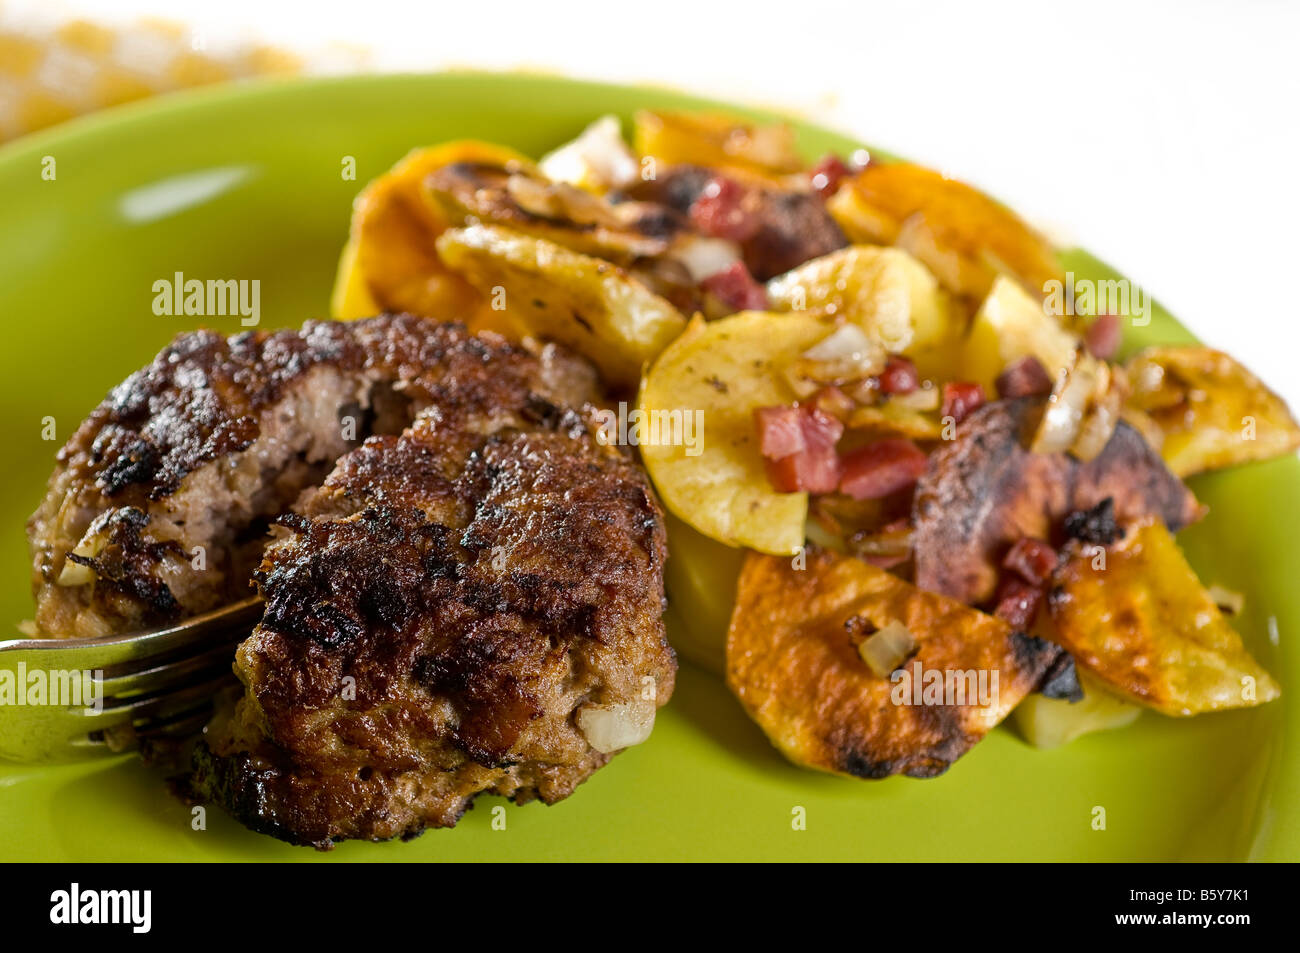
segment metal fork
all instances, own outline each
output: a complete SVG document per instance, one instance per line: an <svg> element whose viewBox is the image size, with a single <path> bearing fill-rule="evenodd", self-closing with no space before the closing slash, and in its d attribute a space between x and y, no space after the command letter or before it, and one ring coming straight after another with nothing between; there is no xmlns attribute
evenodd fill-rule
<svg viewBox="0 0 1300 953"><path fill-rule="evenodd" d="M177 623L143 632L88 639L27 639L0 642L0 758L28 762L69 760L127 748L140 741L182 737L200 730L210 716L213 696L224 687L235 683L232 667L235 646L242 641L262 614L262 599L252 598ZM45 692L36 692L44 678Z"/></svg>

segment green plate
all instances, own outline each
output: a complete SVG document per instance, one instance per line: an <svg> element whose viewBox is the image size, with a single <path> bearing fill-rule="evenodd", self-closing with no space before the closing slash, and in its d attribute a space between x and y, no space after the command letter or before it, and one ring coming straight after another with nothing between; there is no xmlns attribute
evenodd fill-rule
<svg viewBox="0 0 1300 953"><path fill-rule="evenodd" d="M1090 736L1048 753L1029 748L1010 728L1000 728L938 780L851 781L800 770L783 761L713 675L684 664L676 693L648 743L621 755L568 800L550 808L483 798L454 831L431 831L412 843L346 843L327 856L254 834L212 809L204 831L192 830L190 810L167 795L160 778L129 756L58 766L0 765L0 859L169 860L693 859L1300 859L1300 754L1293 740L1300 732L1300 598L1294 530L1300 523L1300 464L1293 458L1213 475L1193 484L1213 515L1180 537L1203 578L1246 593L1240 628L1250 649L1283 682L1284 698L1263 708L1180 721L1146 713L1132 728ZM353 195L413 146L480 136L538 155L608 111L628 118L637 107L704 105L680 94L533 77L464 74L341 79L224 87L111 111L0 149L0 307L6 339L0 354L0 446L8 447L0 514L0 619L12 624L31 614L24 521L40 499L55 450L108 389L197 319L154 315L152 284L179 271L196 278L260 278L263 326L290 325L324 315ZM1190 338L1160 309L1131 345ZM799 124L809 156L857 145L841 136ZM1081 252L1069 254L1075 274L1101 278L1108 270ZM45 417L56 420L57 443L41 440ZM240 330L234 317L206 320L227 333ZM1106 830L1092 829L1094 806L1106 808ZM806 830L794 830L796 807L806 813ZM505 831L491 823L504 805ZM342 175L351 156L356 180Z"/></svg>

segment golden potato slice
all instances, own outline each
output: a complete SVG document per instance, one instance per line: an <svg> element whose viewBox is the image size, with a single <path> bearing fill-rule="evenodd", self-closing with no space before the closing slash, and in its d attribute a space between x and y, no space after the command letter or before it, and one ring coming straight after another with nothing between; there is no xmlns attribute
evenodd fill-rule
<svg viewBox="0 0 1300 953"><path fill-rule="evenodd" d="M1012 720L1026 741L1037 748L1048 749L1064 745L1086 734L1126 726L1136 721L1142 711L1140 707L1120 699L1098 685L1093 679L1081 675L1079 679L1084 691L1084 698L1074 702L1059 698L1049 698L1040 694L1031 694L1018 705L1012 715Z"/></svg>
<svg viewBox="0 0 1300 953"><path fill-rule="evenodd" d="M650 156L664 164L683 163L722 168L732 167L765 177L777 176L800 171L804 166L795 146L795 132L786 124L757 124L721 114L642 110L634 116L633 147L638 156Z"/></svg>
<svg viewBox="0 0 1300 953"><path fill-rule="evenodd" d="M661 352L686 327L686 320L669 302L656 295L615 264L570 250L552 242L493 226L477 225L447 231L436 240L437 253L446 264L490 298L501 296L504 307L529 333L565 344L592 361L611 385L632 388L638 383L643 365Z"/></svg>
<svg viewBox="0 0 1300 953"><path fill-rule="evenodd" d="M669 553L665 566L665 584L670 608L678 624L670 630L673 646L685 658L719 675L723 674L727 633L735 598L736 585L746 554L745 550L725 545L710 539L669 513L666 517Z"/></svg>
<svg viewBox="0 0 1300 953"><path fill-rule="evenodd" d="M528 158L503 147L468 139L413 151L365 188L355 201L349 240L341 258L332 299L332 312L337 319L353 319L386 310L405 311L430 317L463 319L479 302L479 296L471 286L444 266L434 249L434 240L449 224L425 197L422 182L429 173L451 163L465 161L517 162L529 166Z"/></svg>
<svg viewBox="0 0 1300 953"><path fill-rule="evenodd" d="M766 288L774 309L782 311L808 311L828 315L841 315L860 326L871 337L891 352L911 354L931 348L954 336L959 327L948 298L925 266L903 250L857 244L814 259L770 281Z"/></svg>
<svg viewBox="0 0 1300 953"><path fill-rule="evenodd" d="M828 209L851 241L904 247L922 261L949 291L976 300L984 298L998 274L1011 274L1033 292L1041 294L1047 281L1064 277L1052 245L1011 211L970 186L923 167L907 163L872 163L843 185L828 203Z"/></svg>
<svg viewBox="0 0 1300 953"><path fill-rule="evenodd" d="M968 332L962 360L964 378L981 383L987 394L994 394L994 381L1008 365L1026 356L1036 357L1054 381L1064 369L1074 367L1076 351L1082 340L1045 311L1041 300L1029 294L1013 279L999 275L977 312Z"/></svg>
<svg viewBox="0 0 1300 953"><path fill-rule="evenodd" d="M1182 476L1278 456L1300 448L1300 427L1283 401L1244 367L1224 353L1204 347L1159 347L1140 352L1127 365L1132 390L1127 407L1151 422L1161 435L1158 445L1170 470Z"/></svg>
<svg viewBox="0 0 1300 953"><path fill-rule="evenodd" d="M916 588L885 571L853 558L815 549L808 552L806 569L793 568L790 559L751 554L743 567L727 641L727 683L777 748L794 763L829 772L872 779L899 773L923 778L939 775L997 724L1037 685L1060 651L1055 645L1013 631L1006 623L962 604ZM896 620L907 627L918 646L890 677L877 676L861 657L857 643L873 629L881 629Z"/></svg>
<svg viewBox="0 0 1300 953"><path fill-rule="evenodd" d="M681 335L657 359L642 382L638 408L646 421L665 414L699 412L703 423L703 446L694 456L686 446L661 443L641 447L642 458L667 508L704 535L731 546L743 546L769 553L795 555L804 544L807 493L780 493L770 485L760 451L753 411L762 406L791 404L797 399L782 370L835 329L832 323L812 315L743 312L707 324L698 315Z"/></svg>
<svg viewBox="0 0 1300 953"><path fill-rule="evenodd" d="M1130 527L1125 539L1104 553L1104 568L1096 551L1076 547L1057 574L1048 602L1056 640L1074 656L1077 664L1121 697L1174 716L1259 705L1280 695L1278 684L1248 653L1242 642L1198 580L1169 531L1159 521L1147 520Z"/></svg>

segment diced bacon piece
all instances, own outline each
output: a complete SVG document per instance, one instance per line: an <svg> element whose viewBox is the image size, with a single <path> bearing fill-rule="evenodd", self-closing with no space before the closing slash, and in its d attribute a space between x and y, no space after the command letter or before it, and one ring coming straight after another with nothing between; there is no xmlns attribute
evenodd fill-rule
<svg viewBox="0 0 1300 953"><path fill-rule="evenodd" d="M960 423L971 413L985 403L985 394L980 384L971 382L951 382L943 384L941 417L952 417L955 423Z"/></svg>
<svg viewBox="0 0 1300 953"><path fill-rule="evenodd" d="M1043 595L1042 590L1024 581L1014 574L1007 574L1000 583L995 598L994 614L1016 628L1023 630L1028 628L1037 614Z"/></svg>
<svg viewBox="0 0 1300 953"><path fill-rule="evenodd" d="M919 374L914 363L905 357L899 356L891 356L888 361L885 368L879 376L879 385L882 393L893 395L901 395L911 393L919 387L920 381Z"/></svg>
<svg viewBox="0 0 1300 953"><path fill-rule="evenodd" d="M1102 314L1095 319L1085 332L1084 339L1088 350L1094 357L1104 360L1109 360L1115 355L1121 342L1122 328L1119 316L1112 314Z"/></svg>
<svg viewBox="0 0 1300 953"><path fill-rule="evenodd" d="M840 492L857 499L877 499L906 488L916 482L926 470L928 461L927 455L911 441L903 438L890 438L873 442L850 452L842 457L842 474L839 485Z"/></svg>
<svg viewBox="0 0 1300 953"><path fill-rule="evenodd" d="M723 303L737 311L752 310L766 310L769 306L769 301L765 287L754 279L743 262L737 261L721 271L707 277L700 284L703 289L719 298Z"/></svg>
<svg viewBox="0 0 1300 953"><path fill-rule="evenodd" d="M825 493L834 491L838 487L840 476L840 461L833 449L809 449L775 460L766 460L766 467L769 480L779 492L792 492Z"/></svg>
<svg viewBox="0 0 1300 953"><path fill-rule="evenodd" d="M806 447L800 420L803 411L798 406L770 406L756 409L754 413L760 441L760 453L766 458L775 460L803 451Z"/></svg>
<svg viewBox="0 0 1300 953"><path fill-rule="evenodd" d="M811 170L811 185L814 191L824 198L828 198L836 192L843 180L853 174L853 170L838 155L828 154L819 161Z"/></svg>
<svg viewBox="0 0 1300 953"><path fill-rule="evenodd" d="M1024 537L1017 541L1008 552L1003 561L1003 567L1014 572L1027 583L1036 586L1042 585L1056 568L1058 560L1058 555L1055 549L1045 541L1028 537Z"/></svg>
<svg viewBox="0 0 1300 953"><path fill-rule="evenodd" d="M1053 382L1040 361L1032 355L1026 355L1006 367L996 380L995 385L999 396L1007 399L1033 396L1046 396L1052 392Z"/></svg>
<svg viewBox="0 0 1300 953"><path fill-rule="evenodd" d="M742 242L754 237L762 222L744 206L746 190L734 180L721 176L713 176L690 206L689 216L692 223L699 232L707 236Z"/></svg>
<svg viewBox="0 0 1300 953"><path fill-rule="evenodd" d="M834 491L839 485L840 465L835 447L844 430L843 422L816 406L781 407L762 407L754 412L759 433L760 451L767 460L767 471L771 484L781 492L797 492L824 493Z"/></svg>
<svg viewBox="0 0 1300 953"><path fill-rule="evenodd" d="M818 450L833 449L844 432L844 423L817 407L804 406L800 408L802 412L801 424L805 441L809 449Z"/></svg>

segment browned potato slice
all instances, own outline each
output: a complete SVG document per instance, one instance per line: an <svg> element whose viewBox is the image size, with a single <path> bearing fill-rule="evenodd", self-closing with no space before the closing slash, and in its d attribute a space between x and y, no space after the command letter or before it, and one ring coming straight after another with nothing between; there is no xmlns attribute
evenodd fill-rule
<svg viewBox="0 0 1300 953"><path fill-rule="evenodd" d="M1280 690L1273 678L1254 660L1199 581L1166 527L1151 519L1130 527L1126 538L1104 553L1104 569L1095 550L1076 549L1057 574L1048 602L1057 640L1075 657L1075 662L1120 696L1173 716L1258 705L1278 697Z"/></svg>
<svg viewBox="0 0 1300 953"><path fill-rule="evenodd" d="M732 167L765 176L786 174L801 171L803 163L795 148L795 133L787 124L761 125L714 113L688 113L643 110L635 116L633 140L634 150L640 156L650 156L665 164L682 163L713 167Z"/></svg>
<svg viewBox="0 0 1300 953"><path fill-rule="evenodd" d="M439 237L435 245L442 260L490 298L502 294L504 306L520 326L539 337L565 344L594 362L609 384L630 388L638 383L643 365L658 355L686 327L686 319L672 306L613 263L578 253L549 241L494 226L477 225L449 230Z"/></svg>
<svg viewBox="0 0 1300 953"><path fill-rule="evenodd" d="M449 223L424 196L422 182L429 173L450 163L472 160L528 164L528 159L501 146L475 141L459 141L413 151L363 190L355 201L349 241L342 256L332 301L333 316L347 320L389 310L442 318L465 318L481 301L473 288L441 263L433 242Z"/></svg>
<svg viewBox="0 0 1300 953"><path fill-rule="evenodd" d="M928 778L942 773L1009 713L1037 685L1060 651L1057 647L1014 631L1000 620L943 597L924 592L865 562L821 550L810 550L805 569L792 568L791 559L750 554L743 566L727 642L727 683L777 748L796 764L838 774L877 779L896 773ZM917 652L889 677L875 675L855 645L871 627L883 628L895 619L905 625L917 643ZM951 688L952 694L929 695L927 699L935 674ZM920 662L921 678L915 681L915 665Z"/></svg>
<svg viewBox="0 0 1300 953"><path fill-rule="evenodd" d="M1064 278L1052 245L1011 211L970 186L923 167L907 163L871 163L837 191L827 207L851 241L901 246L925 263L947 289L969 299L984 299L999 273L1011 274L1035 294L1042 294L1047 280Z"/></svg>
<svg viewBox="0 0 1300 953"><path fill-rule="evenodd" d="M568 183L550 181L540 174L513 163L457 162L433 170L424 181L428 199L450 225L459 226L479 222L546 239L579 252L627 265L639 258L660 255L669 248L669 239L678 224L660 208L637 202L614 204Z"/></svg>
<svg viewBox="0 0 1300 953"><path fill-rule="evenodd" d="M1160 347L1146 350L1134 357L1127 367L1132 391L1127 405L1150 421L1161 435L1161 454L1172 471L1181 476L1282 455L1300 448L1300 427L1283 401L1245 368L1225 353L1203 347Z"/></svg>

